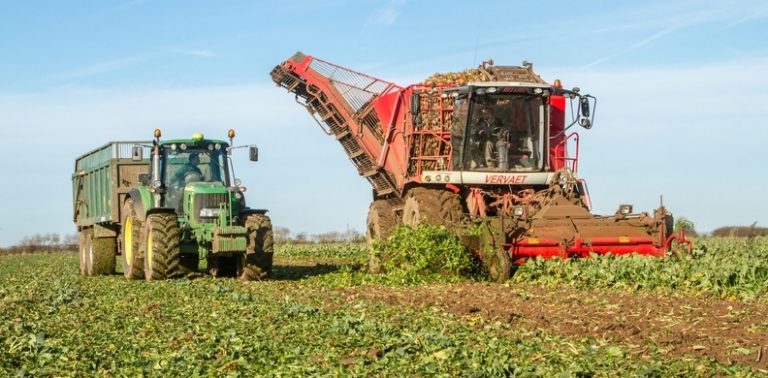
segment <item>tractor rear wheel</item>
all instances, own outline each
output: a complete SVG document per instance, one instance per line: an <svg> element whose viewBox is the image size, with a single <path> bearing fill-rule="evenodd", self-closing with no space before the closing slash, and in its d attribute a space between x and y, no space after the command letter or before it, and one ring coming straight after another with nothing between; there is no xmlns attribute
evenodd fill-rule
<svg viewBox="0 0 768 378"><path fill-rule="evenodd" d="M81 230L79 234L79 259L80 275L88 275L88 269L89 263L88 258L90 257L92 248L93 240L93 231L91 228L87 228Z"/></svg>
<svg viewBox="0 0 768 378"><path fill-rule="evenodd" d="M115 271L116 239L112 237L107 237L103 238L92 238L91 246L87 260L87 275L91 276L98 275L106 275L113 274Z"/></svg>
<svg viewBox="0 0 768 378"><path fill-rule="evenodd" d="M374 243L379 242L388 238L398 223L397 217L388 201L384 200L377 200L371 203L367 217L366 238L368 249L368 262L369 272L376 274L381 272L381 257L374 250Z"/></svg>
<svg viewBox="0 0 768 378"><path fill-rule="evenodd" d="M124 276L129 279L144 279L144 260L140 253L139 248L142 225L137 216L132 199L128 198L123 205L122 212L121 230L119 248L120 248L122 268Z"/></svg>
<svg viewBox="0 0 768 378"><path fill-rule="evenodd" d="M274 244L272 226L270 218L263 214L252 214L247 217L245 223L247 235L247 242L246 253L238 257L240 259L238 272L241 279L247 281L267 278L271 273L273 262Z"/></svg>
<svg viewBox="0 0 768 378"><path fill-rule="evenodd" d="M449 229L453 229L454 225L462 221L463 212L459 195L455 193L443 190L418 187L409 190L406 196L403 211L403 222L410 225L414 225L423 222L429 224L446 226Z"/></svg>
<svg viewBox="0 0 768 378"><path fill-rule="evenodd" d="M494 254L490 256L487 266L489 277L493 282L502 283L506 282L510 278L511 272L511 261L508 252L502 249L498 249Z"/></svg>
<svg viewBox="0 0 768 378"><path fill-rule="evenodd" d="M144 262L145 279L149 280L159 280L176 277L180 272L180 240L178 219L175 213L157 213L148 215L144 227L143 232L144 240L142 249L145 251Z"/></svg>

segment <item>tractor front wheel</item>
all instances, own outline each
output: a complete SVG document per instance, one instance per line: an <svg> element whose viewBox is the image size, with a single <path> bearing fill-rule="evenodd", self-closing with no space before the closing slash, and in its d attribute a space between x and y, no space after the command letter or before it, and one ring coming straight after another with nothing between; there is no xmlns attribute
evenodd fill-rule
<svg viewBox="0 0 768 378"><path fill-rule="evenodd" d="M240 256L240 271L238 272L241 279L247 281L267 278L271 273L273 262L274 244L272 226L270 218L263 214L252 214L247 217L245 223L247 235L247 242L246 253Z"/></svg>
<svg viewBox="0 0 768 378"><path fill-rule="evenodd" d="M144 241L142 249L145 251L144 262L145 279L149 280L160 280L176 277L180 271L180 240L178 220L175 213L155 213L147 216L143 231Z"/></svg>

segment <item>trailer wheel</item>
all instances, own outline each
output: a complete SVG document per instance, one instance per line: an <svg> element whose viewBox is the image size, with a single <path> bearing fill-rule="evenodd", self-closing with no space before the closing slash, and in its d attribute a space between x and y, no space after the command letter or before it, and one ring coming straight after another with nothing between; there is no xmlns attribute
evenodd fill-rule
<svg viewBox="0 0 768 378"><path fill-rule="evenodd" d="M509 255L507 251L500 249L490 257L487 266L489 277L493 282L503 283L509 279L511 274L511 263Z"/></svg>
<svg viewBox="0 0 768 378"><path fill-rule="evenodd" d="M377 200L371 203L367 217L366 238L368 249L368 262L369 272L376 274L381 272L381 258L373 249L373 243L387 239L391 234L398 222L397 217L388 201L384 200Z"/></svg>
<svg viewBox="0 0 768 378"><path fill-rule="evenodd" d="M141 223L137 217L132 199L128 198L124 203L121 214L123 218L121 222L120 246L122 268L124 276L128 279L144 279L144 261L139 252L139 243L141 236Z"/></svg>
<svg viewBox="0 0 768 378"><path fill-rule="evenodd" d="M144 227L143 250L145 251L144 262L145 279L149 280L159 280L176 277L180 272L180 240L178 220L175 213L157 213L148 215Z"/></svg>
<svg viewBox="0 0 768 378"><path fill-rule="evenodd" d="M87 275L91 276L98 275L107 275L115 273L115 265L116 239L111 237L107 237L105 238L92 238L87 261Z"/></svg>
<svg viewBox="0 0 768 378"><path fill-rule="evenodd" d="M272 226L270 218L263 214L252 214L247 217L245 223L248 245L247 243L246 253L239 256L240 259L238 272L241 279L247 281L267 278L271 273L273 262L274 247Z"/></svg>
<svg viewBox="0 0 768 378"><path fill-rule="evenodd" d="M80 275L88 275L88 267L89 263L88 259L91 254L93 238L92 237L92 229L88 228L80 231L79 236L79 259Z"/></svg>

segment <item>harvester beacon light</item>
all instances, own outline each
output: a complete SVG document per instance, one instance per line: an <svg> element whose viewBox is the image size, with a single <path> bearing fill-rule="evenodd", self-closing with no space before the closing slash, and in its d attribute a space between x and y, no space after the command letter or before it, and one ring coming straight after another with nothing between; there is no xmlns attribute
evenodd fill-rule
<svg viewBox="0 0 768 378"><path fill-rule="evenodd" d="M620 214L625 215L631 214L633 211L633 206L630 204L623 204L619 206L619 210Z"/></svg>

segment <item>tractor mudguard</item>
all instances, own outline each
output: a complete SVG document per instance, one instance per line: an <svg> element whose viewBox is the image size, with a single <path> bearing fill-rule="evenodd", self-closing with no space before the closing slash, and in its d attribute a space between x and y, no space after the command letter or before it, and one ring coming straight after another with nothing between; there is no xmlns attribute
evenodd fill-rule
<svg viewBox="0 0 768 378"><path fill-rule="evenodd" d="M140 221L145 221L148 215L158 213L175 213L175 209L171 208L154 208L152 202L152 196L145 186L131 190L128 194L129 197L133 199L136 213Z"/></svg>

